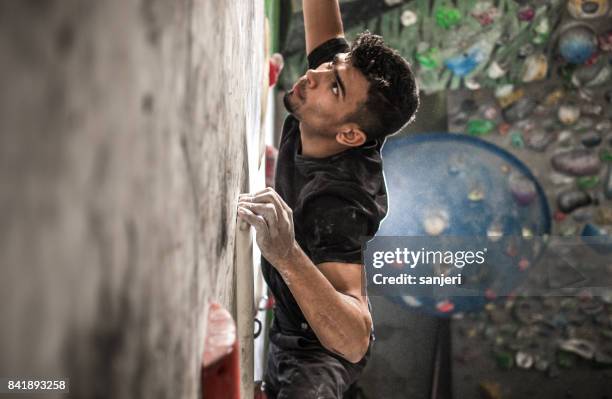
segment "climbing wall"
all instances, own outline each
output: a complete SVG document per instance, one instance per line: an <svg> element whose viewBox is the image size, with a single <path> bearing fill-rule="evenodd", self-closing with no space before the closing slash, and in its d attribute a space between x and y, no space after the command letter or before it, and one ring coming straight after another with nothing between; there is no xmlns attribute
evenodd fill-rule
<svg viewBox="0 0 612 399"><path fill-rule="evenodd" d="M217 2L202 0L115 0L102 2L27 0L0 2L0 306L0 377L69 377L72 397L107 398L198 397L206 299L215 298L234 310L234 260L236 195L249 186L247 144L259 134L261 84L263 71L263 6L251 1Z"/></svg>

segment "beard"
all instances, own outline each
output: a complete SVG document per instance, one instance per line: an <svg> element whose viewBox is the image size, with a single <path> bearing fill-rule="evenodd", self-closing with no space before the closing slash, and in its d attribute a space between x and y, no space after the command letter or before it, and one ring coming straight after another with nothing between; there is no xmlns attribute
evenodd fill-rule
<svg viewBox="0 0 612 399"><path fill-rule="evenodd" d="M292 114L293 114L295 109L294 108L291 104L289 97L291 96L292 92L293 91L289 91L285 93L283 97L283 102L284 106L289 113Z"/></svg>

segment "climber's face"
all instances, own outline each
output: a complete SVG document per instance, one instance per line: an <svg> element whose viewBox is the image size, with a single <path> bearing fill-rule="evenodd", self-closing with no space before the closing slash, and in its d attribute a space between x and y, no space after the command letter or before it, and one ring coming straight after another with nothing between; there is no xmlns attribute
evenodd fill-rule
<svg viewBox="0 0 612 399"><path fill-rule="evenodd" d="M347 53L339 53L332 62L324 63L315 69L309 69L294 85L291 91L287 92L284 99L285 106L301 123L314 131L321 132L335 132L344 125L366 100L369 84L364 75L347 60Z"/></svg>

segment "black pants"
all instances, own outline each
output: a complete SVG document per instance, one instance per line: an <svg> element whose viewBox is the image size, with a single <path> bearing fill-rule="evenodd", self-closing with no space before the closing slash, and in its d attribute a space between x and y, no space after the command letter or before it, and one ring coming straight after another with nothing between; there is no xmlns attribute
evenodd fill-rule
<svg viewBox="0 0 612 399"><path fill-rule="evenodd" d="M271 399L342 399L343 395L350 385L358 378L366 364L369 353L359 363L353 364L345 360L333 355L321 348L296 349L292 348L280 348L270 341L270 347L266 373L264 378L266 395Z"/></svg>

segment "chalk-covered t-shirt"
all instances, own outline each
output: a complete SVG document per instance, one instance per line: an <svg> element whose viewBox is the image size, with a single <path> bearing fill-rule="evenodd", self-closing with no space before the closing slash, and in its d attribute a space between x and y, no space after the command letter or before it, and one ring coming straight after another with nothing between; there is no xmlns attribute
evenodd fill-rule
<svg viewBox="0 0 612 399"><path fill-rule="evenodd" d="M363 239L374 235L387 210L387 199L382 170L380 151L383 140L368 141L359 147L348 149L338 154L324 158L313 158L302 156L299 123L291 114L286 119L283 127L277 162L275 189L287 204L292 208L296 240L315 265L324 262L362 263L361 248ZM275 320L271 329L271 341L281 347L294 347L321 346L282 277L266 259L262 257L262 265L264 277L276 300ZM316 68L322 63L331 61L336 53L348 52L348 43L343 39L331 39L315 49L308 56L309 68Z"/></svg>

